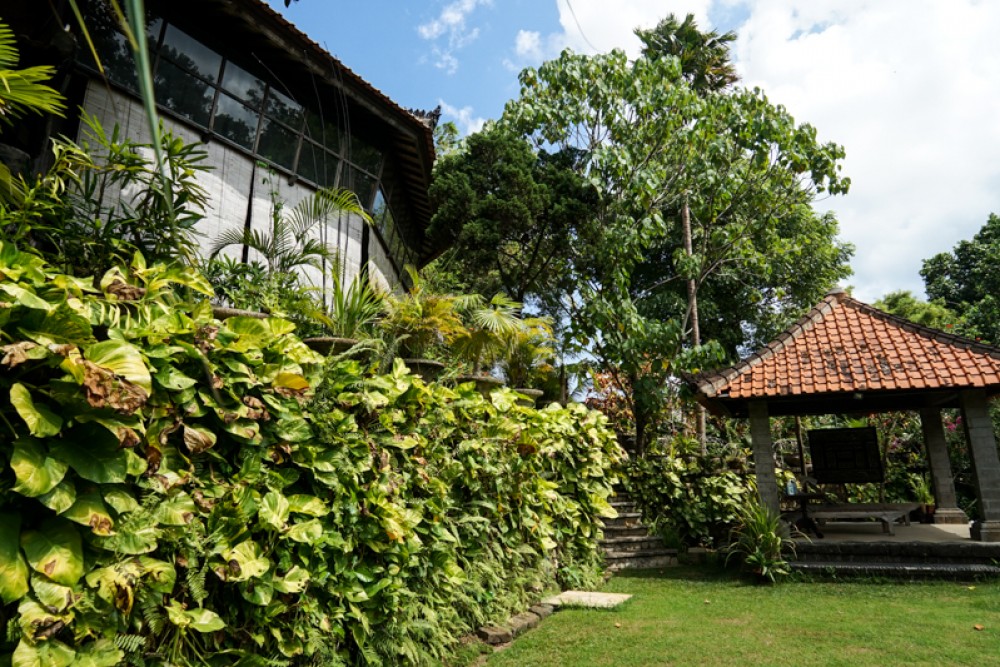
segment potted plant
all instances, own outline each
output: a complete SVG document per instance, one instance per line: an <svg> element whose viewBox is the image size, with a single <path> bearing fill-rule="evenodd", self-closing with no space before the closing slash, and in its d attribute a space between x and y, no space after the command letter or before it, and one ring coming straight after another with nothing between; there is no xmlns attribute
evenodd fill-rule
<svg viewBox="0 0 1000 667"><path fill-rule="evenodd" d="M456 308L458 297L438 294L428 290L414 268L406 267L413 285L409 292L401 295L388 295L383 302L384 316L380 323L381 328L390 339L397 350L397 354L412 371L427 380L435 379L445 368L445 364L429 357L441 355L445 346L464 330Z"/></svg>
<svg viewBox="0 0 1000 667"><path fill-rule="evenodd" d="M532 404L544 393L540 387L555 370L551 363L556 353L554 345L551 322L548 318L528 318L523 321L523 327L513 332L500 364L508 385L528 398L526 402Z"/></svg>
<svg viewBox="0 0 1000 667"><path fill-rule="evenodd" d="M330 297L325 313L320 319L331 335L306 338L302 341L319 352L326 354L331 352L340 353L350 349L362 339L374 338L376 325L383 312L385 295L373 284L367 273L360 273L345 287L337 274L333 276Z"/></svg>
<svg viewBox="0 0 1000 667"><path fill-rule="evenodd" d="M488 370L500 359L509 348L514 337L526 328L525 322L517 316L521 304L502 294L497 294L487 303L478 295L471 296L462 304L467 323L452 341L453 349L470 371L470 374L458 376L455 380L475 382L481 391L487 392L504 381L489 374Z"/></svg>

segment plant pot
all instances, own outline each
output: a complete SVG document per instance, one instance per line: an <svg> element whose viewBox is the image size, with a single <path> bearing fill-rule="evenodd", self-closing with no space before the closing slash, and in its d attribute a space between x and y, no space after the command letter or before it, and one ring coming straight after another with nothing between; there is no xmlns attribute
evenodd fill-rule
<svg viewBox="0 0 1000 667"><path fill-rule="evenodd" d="M419 376L426 382L432 382L442 375L446 367L444 363L428 359L414 358L403 359L403 363L407 366L412 373Z"/></svg>
<svg viewBox="0 0 1000 667"><path fill-rule="evenodd" d="M325 337L314 337L306 338L301 341L315 351L325 355L334 354L340 354L348 350L359 342L357 339L350 338L334 337L323 336Z"/></svg>
<svg viewBox="0 0 1000 667"><path fill-rule="evenodd" d="M934 523L934 517L936 505L932 503L924 503L921 508L921 515L920 522L926 524L930 524Z"/></svg>
<svg viewBox="0 0 1000 667"><path fill-rule="evenodd" d="M484 397L488 397L493 390L504 385L503 380L489 375L460 375L455 377L455 381L456 385L468 382L473 382L478 390Z"/></svg>
<svg viewBox="0 0 1000 667"><path fill-rule="evenodd" d="M523 396L518 398L518 404L528 407L533 407L536 403L537 399L541 397L544 393L542 390L529 388L515 388L515 391Z"/></svg>
<svg viewBox="0 0 1000 667"><path fill-rule="evenodd" d="M265 319L269 317L269 314L260 312L234 308L213 306L212 310L213 315L216 319L223 320L234 317L250 317L258 319Z"/></svg>

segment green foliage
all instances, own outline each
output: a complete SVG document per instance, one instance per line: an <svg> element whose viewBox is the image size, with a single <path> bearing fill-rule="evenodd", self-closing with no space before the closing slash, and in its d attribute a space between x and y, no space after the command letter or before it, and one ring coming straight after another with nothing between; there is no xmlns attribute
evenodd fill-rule
<svg viewBox="0 0 1000 667"><path fill-rule="evenodd" d="M56 90L45 84L56 73L52 66L40 66L18 69L20 57L13 32L7 24L0 20L0 130L5 125L11 125L26 113L49 113L61 115L65 108L63 98Z"/></svg>
<svg viewBox="0 0 1000 667"><path fill-rule="evenodd" d="M454 296L443 294L429 288L412 267L407 267L412 285L409 291L400 295L388 295L384 302L385 315L380 324L383 331L395 341L402 356L408 358L436 357L440 355L445 346L465 330L457 309L461 306L461 300Z"/></svg>
<svg viewBox="0 0 1000 667"><path fill-rule="evenodd" d="M928 302L920 300L907 290L899 290L887 294L872 304L876 308L923 326L944 330L951 330L961 323L958 316L944 305L943 301L937 300Z"/></svg>
<svg viewBox="0 0 1000 667"><path fill-rule="evenodd" d="M750 475L746 473L743 461L738 459L720 460L694 454L698 444L678 437L667 445L658 443L644 455L630 462L625 478L630 493L646 520L651 521L656 531L677 538L683 545L719 547L727 542L731 529L738 525L743 506L756 493Z"/></svg>
<svg viewBox="0 0 1000 667"><path fill-rule="evenodd" d="M643 56L650 58L670 56L678 59L682 78L696 90L701 92L720 91L738 81L738 76L729 56L729 45L736 41L737 35L732 31L719 35L714 31L703 32L699 30L692 14L687 14L682 22L678 22L676 16L672 14L659 22L655 28L647 30L636 29L635 33L643 43Z"/></svg>
<svg viewBox="0 0 1000 667"><path fill-rule="evenodd" d="M787 537L787 528L783 525L779 515L761 503L755 494L751 494L739 511L739 523L733 532L733 539L727 549L727 565L735 555L745 570L753 575L759 583L773 583L789 575L791 571L785 556L789 550L794 551L794 542Z"/></svg>
<svg viewBox="0 0 1000 667"><path fill-rule="evenodd" d="M943 305L958 315L961 321L958 332L972 338L981 338L994 344L1000 343L1000 301L997 296L1000 292L1000 279L995 269L1000 257L1000 216L991 213L986 223L971 240L960 241L950 252L944 252L924 261L920 272L925 284L927 294L932 301L942 301Z"/></svg>
<svg viewBox="0 0 1000 667"><path fill-rule="evenodd" d="M579 406L538 410L519 406L512 390L497 391L490 401L471 388L452 390L415 379L398 362L388 375L377 375L352 360L324 359L303 345L286 319L213 318L208 301L185 301L177 289L208 292L206 280L189 269L146 264L140 258L95 280L57 273L36 256L0 242L0 293L8 306L0 312L0 427L7 431L0 445L0 596L3 618L16 619L12 635L0 641L0 652L19 664L347 664L386 665L439 663L462 633L522 606L539 585L592 585L599 574L600 517L614 515L608 503L618 449L602 415Z"/></svg>
<svg viewBox="0 0 1000 667"><path fill-rule="evenodd" d="M94 117L83 116L88 137L80 146L67 139L53 140L54 163L49 171L29 182L22 180L19 186L24 195L11 201L0 200L0 240L34 246L61 271L78 275L102 274L115 264L127 263L137 250L151 262L182 258L190 262L195 257L195 226L202 218L207 195L197 181L198 173L207 169L202 163L206 155L197 145L184 143L169 133L163 133L160 145L170 188L164 190L162 176L145 153L152 145L137 143L121 136L117 125L109 135Z"/></svg>

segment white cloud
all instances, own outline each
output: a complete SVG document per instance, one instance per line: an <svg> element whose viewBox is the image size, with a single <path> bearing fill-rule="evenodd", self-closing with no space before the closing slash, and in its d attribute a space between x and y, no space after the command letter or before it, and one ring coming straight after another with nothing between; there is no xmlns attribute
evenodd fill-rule
<svg viewBox="0 0 1000 667"><path fill-rule="evenodd" d="M555 57L564 49L568 47L579 53L593 53L606 52L615 48L624 49L631 57L639 54L641 43L633 33L637 27L650 28L671 13L681 18L689 13L694 14L699 26L708 26L708 10L712 0L675 0L667 4L660 0L618 0L612 3L602 0L556 0L561 30L544 36L537 32L520 30L515 40L514 57L505 59L503 64L510 70L517 71L527 66L536 66L545 60Z"/></svg>
<svg viewBox="0 0 1000 667"><path fill-rule="evenodd" d="M471 106L467 106L460 108L455 107L442 100L439 101L441 107L443 116L453 120L458 128L462 136L466 136L469 134L480 131L486 122L486 118L474 115L474 111Z"/></svg>
<svg viewBox="0 0 1000 667"><path fill-rule="evenodd" d="M821 139L844 144L847 154L843 171L853 180L850 194L820 202L838 213L844 238L857 245L852 282L858 297L869 302L896 288L922 292L921 261L974 234L992 211L1000 211L1000 130L1000 51L995 46L994 27L1000 24L1000 4L962 0L810 0L758 0L744 5L750 16L740 28L735 56L746 85L761 85L772 102L784 104L797 119L817 126Z"/></svg>
<svg viewBox="0 0 1000 667"><path fill-rule="evenodd" d="M479 28L469 28L467 19L478 6L492 6L492 0L456 0L444 7L438 17L418 26L417 32L423 39L435 42L432 51L435 61L435 66L451 74L458 70L459 62L455 53L475 41L479 35Z"/></svg>

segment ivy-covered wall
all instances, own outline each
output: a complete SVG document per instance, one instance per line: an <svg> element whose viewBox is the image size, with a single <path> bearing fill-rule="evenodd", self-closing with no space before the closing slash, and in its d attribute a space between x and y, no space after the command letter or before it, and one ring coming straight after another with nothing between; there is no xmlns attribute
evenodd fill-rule
<svg viewBox="0 0 1000 667"><path fill-rule="evenodd" d="M460 636L485 621L504 616L554 582L581 587L599 573L600 516L613 514L608 502L619 450L601 414L578 407L523 408L506 389L485 400L469 385L452 389L415 379L399 363L385 376L355 359L324 359L302 344L288 321L213 318L204 278L190 270L146 265L141 259L92 280L55 274L37 257L0 242L0 622L0 664L71 666L136 665L433 664L445 658Z"/></svg>

